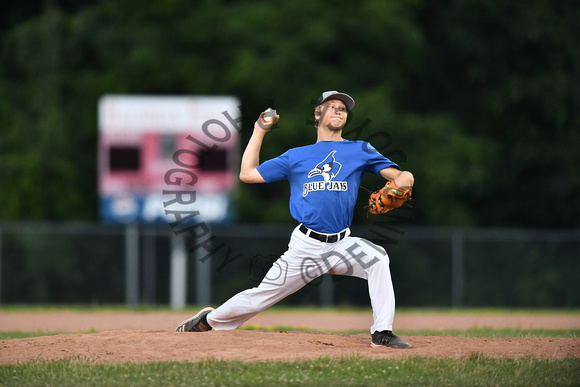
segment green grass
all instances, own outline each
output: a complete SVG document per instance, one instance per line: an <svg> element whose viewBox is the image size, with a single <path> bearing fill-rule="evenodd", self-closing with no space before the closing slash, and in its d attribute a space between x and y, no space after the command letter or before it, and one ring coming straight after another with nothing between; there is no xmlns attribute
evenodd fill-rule
<svg viewBox="0 0 580 387"><path fill-rule="evenodd" d="M509 338L524 338L528 337L533 338L575 338L580 337L580 329L567 329L557 330L535 329L502 329L480 328L473 328L466 330L403 330L397 331L397 334L404 336L445 336L468 337ZM342 331L338 332L328 331L318 331L307 328L301 328L282 326L267 327L251 325L240 329L247 330L288 331L321 332L348 334L368 334L368 331ZM40 330L38 331L0 331L0 339L14 339L44 336L50 336L71 333L69 332L49 332ZM84 332L73 332L88 334L98 332L94 329Z"/></svg>
<svg viewBox="0 0 580 387"><path fill-rule="evenodd" d="M68 304L64 305L50 304L4 304L0 306L0 313L6 312L19 313L50 313L54 312L63 313L105 313L112 312L116 313L129 312L149 312L153 313L160 312L176 312L176 311L166 306L156 306L140 305L134 308L130 308L125 305L116 304L98 305L86 304L80 305Z"/></svg>
<svg viewBox="0 0 580 387"><path fill-rule="evenodd" d="M529 337L542 338L554 337L563 338L575 338L580 337L580 329L560 329L556 330L538 329L527 329L505 328L501 329L483 328L472 328L465 330L428 330L414 331L400 330L395 333L405 336L446 336L469 337L509 338L525 338Z"/></svg>
<svg viewBox="0 0 580 387"><path fill-rule="evenodd" d="M465 330L397 330L396 333L403 336L446 336L469 337L511 338L533 337L540 338L550 337L571 338L580 337L580 329L560 329L556 330L542 329L527 329L511 328L495 329L484 327L482 328L472 328ZM369 330L353 330L343 331L321 330L315 330L310 328L298 327L247 325L240 329L247 330L287 331L321 332L347 334L369 334Z"/></svg>
<svg viewBox="0 0 580 387"><path fill-rule="evenodd" d="M45 336L52 336L62 334L67 334L72 332L59 332L51 331L49 332L41 330L35 331L22 331L16 330L18 331L0 331L0 339L15 339L36 337ZM73 332L76 333L97 333L97 331L93 329L85 332Z"/></svg>
<svg viewBox="0 0 580 387"><path fill-rule="evenodd" d="M580 379L580 359L574 358L554 360L527 357L514 359L490 358L475 354L462 359L413 357L401 360L370 360L359 357L351 357L339 359L322 358L317 360L288 362L249 362L208 360L195 363L172 362L150 363L97 364L88 359L71 359L51 362L37 361L19 365L0 365L0 384L7 386L31 386L35 385L54 386L82 385L87 386L149 386L153 385L174 386L337 386L431 385L460 386L474 385L497 386L577 386Z"/></svg>

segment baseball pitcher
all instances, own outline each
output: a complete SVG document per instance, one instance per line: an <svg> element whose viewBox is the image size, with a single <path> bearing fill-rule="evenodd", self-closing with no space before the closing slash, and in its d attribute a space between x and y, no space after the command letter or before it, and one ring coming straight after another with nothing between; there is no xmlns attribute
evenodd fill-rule
<svg viewBox="0 0 580 387"><path fill-rule="evenodd" d="M276 158L260 163L259 156L264 138L280 117L272 108L260 115L254 126L253 133L242 156L240 178L244 183L267 183L283 180L289 181L291 190L289 204L291 214L298 224L291 234L288 250L277 260L258 286L238 293L216 309L206 308L178 326L177 332L200 332L212 330L234 330L257 314L295 292L320 275L327 274L355 276L367 280L373 314L373 324L370 328L372 347L407 348L411 346L392 332L395 309L395 299L389 264L389 257L384 248L364 239L350 235L350 226L362 176L365 172L381 176L386 180L384 188L371 194L369 201L369 213L381 214L400 206L411 197L414 178L410 172L400 170L399 166L382 155L367 142L344 139L342 134L348 115L356 103L349 95L335 91L326 91L319 97L314 112L317 140L315 144L291 149Z"/></svg>

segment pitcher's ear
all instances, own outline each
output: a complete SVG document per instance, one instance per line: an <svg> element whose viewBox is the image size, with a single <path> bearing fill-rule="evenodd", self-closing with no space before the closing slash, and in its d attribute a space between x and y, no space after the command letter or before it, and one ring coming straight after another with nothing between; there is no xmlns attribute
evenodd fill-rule
<svg viewBox="0 0 580 387"><path fill-rule="evenodd" d="M315 124L316 128L318 126L318 122L320 119L321 114L321 110L320 107L317 107L314 111Z"/></svg>

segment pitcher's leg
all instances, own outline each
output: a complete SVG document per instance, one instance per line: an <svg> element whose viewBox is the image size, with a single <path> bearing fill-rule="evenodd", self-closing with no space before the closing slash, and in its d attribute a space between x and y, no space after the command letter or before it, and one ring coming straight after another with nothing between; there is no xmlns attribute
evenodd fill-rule
<svg viewBox="0 0 580 387"><path fill-rule="evenodd" d="M370 299L373 312L373 319L374 323L371 329L371 333L375 331L392 330L395 312L395 298L390 269L390 262L389 257L385 249L365 239L356 237L348 237L333 253L331 258L335 258L330 273L334 274L354 276L367 280Z"/></svg>
<svg viewBox="0 0 580 387"><path fill-rule="evenodd" d="M210 326L216 330L233 330L238 328L245 322L257 314L262 310L256 308L252 299L254 297L260 297L259 293L254 291L258 288L254 288L240 292L232 297L218 308L207 315L207 320Z"/></svg>
<svg viewBox="0 0 580 387"><path fill-rule="evenodd" d="M245 290L235 295L219 307L207 315L207 320L210 326L216 330L231 330L236 329L255 315L273 305L302 288L306 283L301 273L301 269L299 264L292 260L288 260L284 256L275 262L273 266L268 272L258 287Z"/></svg>
<svg viewBox="0 0 580 387"><path fill-rule="evenodd" d="M228 330L235 329L260 312L300 289L310 281L324 273L315 269L313 274L308 265L312 258L320 256L316 252L320 247L320 243L306 236L296 228L290 239L287 251L274 263L265 276L258 287L246 290L234 296L207 316L208 323L216 330Z"/></svg>
<svg viewBox="0 0 580 387"><path fill-rule="evenodd" d="M389 264L389 258L386 252L379 262L368 268L368 283L369 293L373 314L373 319L374 323L371 329L371 333L377 331L392 330L395 313L395 299L394 290L392 282Z"/></svg>

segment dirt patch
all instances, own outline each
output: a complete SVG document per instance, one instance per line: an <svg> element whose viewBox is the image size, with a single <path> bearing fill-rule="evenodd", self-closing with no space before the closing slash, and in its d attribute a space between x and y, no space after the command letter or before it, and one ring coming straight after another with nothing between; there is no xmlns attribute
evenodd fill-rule
<svg viewBox="0 0 580 387"><path fill-rule="evenodd" d="M0 340L0 364L25 362L40 359L52 360L71 358L83 358L98 362L200 361L206 359L257 361L311 359L321 357L340 357L358 355L370 358L405 358L411 356L460 357L476 353L494 357L514 357L531 356L557 358L568 357L580 357L580 338L473 338L430 336L401 336L413 346L409 349L371 348L369 334L352 335L323 333L237 330L233 331L214 331L202 333L174 333L175 326L192 314L185 313L4 313L0 317L0 330L75 332L100 331L92 334L73 333L22 339ZM440 315L434 314L399 314L396 319L396 329L464 329L486 327L494 328L553 329L580 328L580 316L489 315ZM248 325L260 327L281 326L303 327L310 329L354 330L367 329L373 321L370 315L358 313L339 314L333 313L264 313L249 321Z"/></svg>

